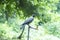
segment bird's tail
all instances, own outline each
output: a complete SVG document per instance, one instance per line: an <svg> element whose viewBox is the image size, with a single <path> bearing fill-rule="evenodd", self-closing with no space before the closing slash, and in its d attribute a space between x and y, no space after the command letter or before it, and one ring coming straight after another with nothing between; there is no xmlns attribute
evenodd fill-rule
<svg viewBox="0 0 60 40"><path fill-rule="evenodd" d="M23 29L25 26L23 23L20 28L21 29Z"/></svg>

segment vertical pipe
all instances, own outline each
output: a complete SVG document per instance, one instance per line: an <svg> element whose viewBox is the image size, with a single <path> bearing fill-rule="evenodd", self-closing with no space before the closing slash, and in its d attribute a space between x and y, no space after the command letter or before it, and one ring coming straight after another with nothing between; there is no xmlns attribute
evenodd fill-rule
<svg viewBox="0 0 60 40"><path fill-rule="evenodd" d="M28 33L27 40L29 40L29 38L30 26L28 24Z"/></svg>

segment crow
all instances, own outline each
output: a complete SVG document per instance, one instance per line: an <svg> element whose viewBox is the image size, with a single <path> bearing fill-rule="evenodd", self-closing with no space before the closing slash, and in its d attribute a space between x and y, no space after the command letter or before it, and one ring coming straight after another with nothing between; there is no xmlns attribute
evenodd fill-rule
<svg viewBox="0 0 60 40"><path fill-rule="evenodd" d="M20 34L18 38L21 39L23 33L25 28L25 24L26 25L30 26L28 25L34 20L35 14L33 14L33 15L23 22L22 27L19 29L23 29L21 35Z"/></svg>
<svg viewBox="0 0 60 40"><path fill-rule="evenodd" d="M27 25L25 24L29 25L34 19L35 15L34 14L26 20L24 22L22 25Z"/></svg>

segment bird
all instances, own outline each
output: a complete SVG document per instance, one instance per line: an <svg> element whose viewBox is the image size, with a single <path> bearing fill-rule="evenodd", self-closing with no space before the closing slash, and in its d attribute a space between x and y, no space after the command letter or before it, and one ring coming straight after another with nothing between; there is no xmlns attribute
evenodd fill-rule
<svg viewBox="0 0 60 40"><path fill-rule="evenodd" d="M28 25L34 20L35 14L34 14L22 23L22 27L19 29L23 29L21 35L20 34L18 38L21 39L23 33L25 28L25 24L26 25L30 26Z"/></svg>
<svg viewBox="0 0 60 40"><path fill-rule="evenodd" d="M29 25L34 19L35 15L34 14L26 20L24 22L22 25L27 25L25 24Z"/></svg>
<svg viewBox="0 0 60 40"><path fill-rule="evenodd" d="M21 24L22 26L20 29L24 28L25 25L28 25L34 20L35 14L31 14L33 15L27 19Z"/></svg>

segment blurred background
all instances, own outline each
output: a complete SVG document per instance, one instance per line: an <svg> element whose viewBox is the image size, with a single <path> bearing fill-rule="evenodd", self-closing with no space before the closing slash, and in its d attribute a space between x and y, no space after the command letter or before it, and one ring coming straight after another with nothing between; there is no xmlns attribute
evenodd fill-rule
<svg viewBox="0 0 60 40"><path fill-rule="evenodd" d="M0 0L0 40L19 40L21 39L17 39L17 38L20 34L22 31L20 28L22 26L20 26L25 20L25 19L29 18L32 14L36 14L36 15L33 22L30 24L31 26L36 28L38 24L38 30L30 29L30 37L29 35L30 40L60 40L60 0ZM26 30L28 30L28 26L26 25L23 35L21 40L26 40L27 40L27 35L28 31Z"/></svg>

